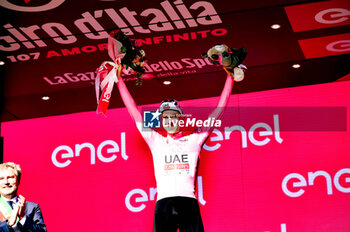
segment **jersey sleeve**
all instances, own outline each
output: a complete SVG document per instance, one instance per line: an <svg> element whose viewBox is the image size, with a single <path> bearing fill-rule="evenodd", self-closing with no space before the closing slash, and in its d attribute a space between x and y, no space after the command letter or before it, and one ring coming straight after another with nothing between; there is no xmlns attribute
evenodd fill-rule
<svg viewBox="0 0 350 232"><path fill-rule="evenodd" d="M159 133L154 130L150 128L144 128L142 122L136 122L136 126L141 135L148 145L150 147L151 147L154 141L160 136L162 136Z"/></svg>
<svg viewBox="0 0 350 232"><path fill-rule="evenodd" d="M200 145L203 146L205 142L209 136L212 130L204 130L200 128L198 128L192 133L195 133L197 136L197 140Z"/></svg>

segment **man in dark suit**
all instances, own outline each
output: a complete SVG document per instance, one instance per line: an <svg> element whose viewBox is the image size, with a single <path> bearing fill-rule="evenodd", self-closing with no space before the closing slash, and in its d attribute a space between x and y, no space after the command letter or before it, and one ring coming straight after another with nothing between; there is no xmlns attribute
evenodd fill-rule
<svg viewBox="0 0 350 232"><path fill-rule="evenodd" d="M18 197L17 193L18 187L20 183L21 171L20 166L11 162L0 164L0 222L0 232L47 232L47 231L39 205L36 203L26 201L24 197L20 195Z"/></svg>

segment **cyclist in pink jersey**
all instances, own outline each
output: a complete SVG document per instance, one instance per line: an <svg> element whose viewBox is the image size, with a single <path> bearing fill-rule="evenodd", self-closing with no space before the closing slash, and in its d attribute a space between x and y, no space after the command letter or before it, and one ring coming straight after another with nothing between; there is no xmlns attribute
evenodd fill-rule
<svg viewBox="0 0 350 232"><path fill-rule="evenodd" d="M166 131L166 136L164 136L154 130L147 130L143 129L143 118L127 88L122 78L118 78L117 86L123 101L129 113L135 122L138 129L148 145L152 153L156 181L157 183L157 199L154 218L154 232L176 232L178 228L182 232L203 232L204 230L198 203L195 197L195 181L200 152L205 141L208 137L212 129L208 127L204 128L199 128L189 134L184 134L178 125L171 127L163 127ZM233 87L234 79L231 73L227 72L226 81L216 109L211 113L210 118L219 119L228 102ZM162 119L169 120L178 120L183 113L181 108L175 100L165 100L161 104L159 109Z"/></svg>

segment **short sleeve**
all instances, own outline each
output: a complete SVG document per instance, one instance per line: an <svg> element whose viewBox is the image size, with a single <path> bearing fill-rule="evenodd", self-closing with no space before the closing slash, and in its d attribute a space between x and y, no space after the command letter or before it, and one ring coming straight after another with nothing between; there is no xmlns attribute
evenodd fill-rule
<svg viewBox="0 0 350 232"><path fill-rule="evenodd" d="M149 146L151 146L154 141L160 136L162 136L159 133L154 130L150 128L144 128L142 123L140 122L136 122L136 126L138 130L148 145Z"/></svg>

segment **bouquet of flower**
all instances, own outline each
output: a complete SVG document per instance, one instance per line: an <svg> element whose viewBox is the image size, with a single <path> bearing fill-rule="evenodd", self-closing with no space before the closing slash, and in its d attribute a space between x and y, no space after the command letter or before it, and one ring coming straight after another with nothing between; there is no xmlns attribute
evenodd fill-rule
<svg viewBox="0 0 350 232"><path fill-rule="evenodd" d="M135 40L131 40L128 36L124 35L120 30L115 30L110 33L108 40L108 52L109 56L113 61L106 61L102 62L101 66L96 70L97 75L96 76L95 85L97 102L98 104L97 113L101 112L104 114L106 113L113 88L114 84L118 82L118 80L121 76L121 72L122 68L131 68L138 77L136 85L141 85L142 83L141 77L145 72L143 66L146 61L145 52L141 47ZM100 90L101 89L102 93L100 96Z"/></svg>
<svg viewBox="0 0 350 232"><path fill-rule="evenodd" d="M233 48L229 48L227 45L223 44L217 44L209 49L207 52L202 54L203 59L204 58L208 58L210 62L216 65L222 65L227 74L233 76L235 81L242 81L244 78L244 72L247 68L245 65L241 64L245 58L247 54L247 49L243 47L239 48L240 49Z"/></svg>
<svg viewBox="0 0 350 232"><path fill-rule="evenodd" d="M125 66L125 68L131 68L138 76L138 80L137 84L141 84L141 78L140 80L141 75L145 73L143 66L146 61L145 53L141 46L137 42L136 40L132 40L127 36L123 34L120 30L113 30L110 34L108 41L108 53L112 60L115 60L120 57L121 59L121 64Z"/></svg>

